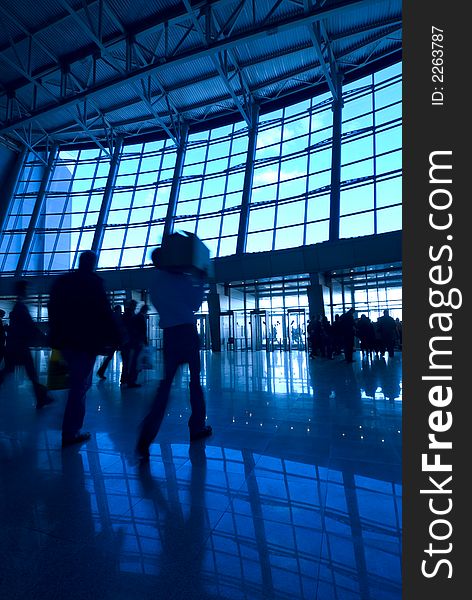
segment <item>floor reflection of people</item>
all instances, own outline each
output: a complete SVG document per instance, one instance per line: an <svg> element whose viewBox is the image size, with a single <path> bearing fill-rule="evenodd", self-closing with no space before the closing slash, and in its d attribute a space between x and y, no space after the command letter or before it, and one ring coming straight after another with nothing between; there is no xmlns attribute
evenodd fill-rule
<svg viewBox="0 0 472 600"><path fill-rule="evenodd" d="M363 361L360 373L360 384L364 389L366 396L374 398L377 390L381 390L385 398L393 401L401 396L401 369L399 364L393 361L386 362L385 357L377 357L370 361Z"/></svg>
<svg viewBox="0 0 472 600"><path fill-rule="evenodd" d="M190 508L170 501L171 493L166 497L151 474L152 464L145 462L140 463L139 474L144 496L154 501L157 520L163 515L163 524L158 523L158 527L161 531L162 554L160 558L160 571L157 591L161 598L174 598L187 597L193 600L211 600L212 595L207 593L202 576L202 564L204 555L203 546L205 542L205 515L206 511L204 495L206 479L206 465L205 442L202 440L191 445L189 451L189 456L191 463L191 473L189 490L190 496ZM188 510L188 517L184 514Z"/></svg>
<svg viewBox="0 0 472 600"><path fill-rule="evenodd" d="M358 412L362 411L361 392L360 386L355 374L354 369L352 364L338 363L339 367L339 371L336 377L334 377L331 383L332 392L337 401L340 402L349 409Z"/></svg>
<svg viewBox="0 0 472 600"><path fill-rule="evenodd" d="M82 597L108 598L120 584L120 556L123 544L123 532L113 530L109 515L100 514L100 531L96 531L92 511L91 494L88 490L83 461L85 456L74 446L61 454L62 466L61 473L52 491L57 498L61 498L61 507L56 516L56 528L50 535L65 536L78 544L79 550L72 561L67 561L66 566L67 571L63 571L61 566L60 583L61 597L75 597L79 577ZM97 505L106 505L107 497L97 498ZM90 477L94 479L94 462L90 461ZM95 475L102 477L101 469ZM95 486L95 490L100 488Z"/></svg>
<svg viewBox="0 0 472 600"><path fill-rule="evenodd" d="M120 587L119 557L121 550L121 535L113 532L108 515L100 514L101 533L96 531L89 488L83 462L85 457L73 447L60 454L45 447L38 451L38 447L45 439L39 431L33 431L9 446L7 454L0 446L0 460L3 464L0 480L0 517L4 525L0 539L0 554L2 558L0 581L0 598L24 598L30 600L46 598L113 598ZM106 499L100 498L97 504L105 507Z"/></svg>

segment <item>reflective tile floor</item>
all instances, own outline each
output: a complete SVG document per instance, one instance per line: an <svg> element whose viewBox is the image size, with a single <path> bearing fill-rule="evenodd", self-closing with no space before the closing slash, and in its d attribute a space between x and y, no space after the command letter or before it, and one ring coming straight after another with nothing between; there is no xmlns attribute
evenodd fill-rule
<svg viewBox="0 0 472 600"><path fill-rule="evenodd" d="M208 417L215 434L207 440L189 444L186 422L189 415L186 371L175 380L167 417L153 447L149 466L140 466L133 455L137 427L147 408L161 373L158 355L156 369L140 374L141 388L119 391L119 359L110 365L106 381L96 379L89 393L85 426L93 435L87 444L61 450L60 428L66 392L53 392L55 403L36 412L30 385L21 371L6 381L0 391L0 599L169 600L401 600L401 357L363 361L357 352L355 364L347 364L339 358L307 360L305 353L230 353L201 353ZM43 381L46 376L47 352L35 355Z"/></svg>

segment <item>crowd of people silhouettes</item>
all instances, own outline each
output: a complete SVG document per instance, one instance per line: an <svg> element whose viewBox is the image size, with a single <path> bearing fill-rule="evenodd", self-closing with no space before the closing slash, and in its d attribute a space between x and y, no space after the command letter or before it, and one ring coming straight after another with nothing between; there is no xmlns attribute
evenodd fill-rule
<svg viewBox="0 0 472 600"><path fill-rule="evenodd" d="M363 359L383 356L387 353L390 359L395 357L395 349L402 350L402 322L390 316L388 309L384 309L382 315L376 321L372 321L367 315L361 314L360 318L355 318L355 309L352 307L342 314L336 314L332 324L325 316L310 317L307 325L308 349L310 358L321 357L331 359L339 355L343 354L346 362L350 363L354 362L354 354L356 338L359 342L359 348Z"/></svg>
<svg viewBox="0 0 472 600"><path fill-rule="evenodd" d="M78 268L57 277L51 287L48 305L48 326L47 345L60 353L67 366L68 392L62 423L62 447L87 441L92 435L82 430L86 411L86 394L92 383L94 367L98 356L104 356L96 374L101 379L106 379L106 371L116 352L120 352L122 361L120 387L139 388L140 357L148 346L147 327L148 304L143 304L137 311L137 302L132 299L125 302L124 311L119 303L112 308L106 294L103 281L95 272L97 257L93 251L85 251L80 254ZM163 331L163 355L164 373L149 409L139 427L135 451L142 461L148 460L151 446L160 429L168 404L171 385L179 367L188 363L190 374L189 384L191 413L188 423L190 440L194 441L212 435L212 429L206 422L206 406L201 382L200 345L195 316L203 301L205 293L206 272L195 269L188 271L161 266L157 249L153 254L154 271L150 294L152 302L159 315L159 325ZM402 325L399 319L393 319L386 308L375 323L365 314L355 319L355 310L352 306L342 314L337 314L332 323L324 316L311 317L307 324L308 349L310 358L321 357L331 359L342 354L347 363L354 362L355 339L359 339L359 348L363 359L386 355L393 359L396 348L402 349ZM33 320L25 303L27 288L26 280L18 280L15 287L16 301L10 314L8 328L4 323L5 311L0 310L0 373L0 383L19 366L23 367L33 387L37 410L53 402L46 386L40 383L31 352L31 346L40 345L43 334Z"/></svg>
<svg viewBox="0 0 472 600"><path fill-rule="evenodd" d="M40 383L30 348L36 345L47 345L60 354L67 367L67 398L62 423L62 447L87 441L92 435L83 430L86 408L86 395L91 385L97 356L104 356L96 374L101 379L106 379L105 373L116 352L120 352L122 360L120 385L129 388L139 387L140 358L148 345L147 328L148 305L144 304L137 310L137 302L132 299L125 302L124 312L121 305L111 306L106 294L102 278L95 273L97 258L93 251L85 251L80 254L78 268L57 277L51 286L48 305L48 336L39 342L39 337L44 335L33 320L25 303L27 285L24 279L16 283L16 301L10 314L8 328L4 323L5 311L0 311L0 377L0 383L19 366L23 366L32 384L38 410L54 401L46 386ZM211 436L213 430L206 422L206 407L200 377L199 339L195 313L200 307L204 298L206 276L203 271L186 272L162 267L157 261L151 291L152 301L160 316L160 326L163 330L163 351L164 375L148 413L142 421L136 446L137 455L145 462L149 457L149 448L160 428L168 402L171 384L180 365L188 364L190 372L190 396L191 414L188 422L190 441Z"/></svg>

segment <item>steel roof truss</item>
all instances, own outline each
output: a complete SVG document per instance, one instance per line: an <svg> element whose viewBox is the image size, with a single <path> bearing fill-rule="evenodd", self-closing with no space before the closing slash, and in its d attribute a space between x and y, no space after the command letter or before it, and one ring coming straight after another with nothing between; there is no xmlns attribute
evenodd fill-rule
<svg viewBox="0 0 472 600"><path fill-rule="evenodd" d="M240 100L228 78L227 65L223 68L222 59L224 64L224 59L218 51L214 53L210 51L209 55L223 83L229 92L235 104L246 123L250 126L251 122L250 114L246 109L244 105ZM213 39L211 34L212 24L212 20L209 14L211 7L207 7L206 11L204 14L206 27L202 26L198 18L193 11L189 0L183 0L195 28L200 35L205 46L208 48Z"/></svg>
<svg viewBox="0 0 472 600"><path fill-rule="evenodd" d="M250 89L249 82L241 67L238 62L235 50L232 48L228 48L230 49L224 50L225 62L227 65L227 58L229 55L236 70L239 80L240 88L244 90L246 106L248 106L254 102ZM213 20L219 31L215 37L220 40L222 32L226 25L221 26L215 13L213 10ZM244 0L240 3L240 7L244 6ZM240 9L237 16L239 16L241 9ZM251 114L250 110L247 114Z"/></svg>
<svg viewBox="0 0 472 600"><path fill-rule="evenodd" d="M222 39L231 35L236 24L239 18L246 3L246 0L241 0L237 6L236 6L231 14L223 25L219 26L220 31L217 37ZM215 11L213 11L213 16L216 22L217 21Z"/></svg>
<svg viewBox="0 0 472 600"><path fill-rule="evenodd" d="M254 31L245 32L237 35L233 38L228 38L213 44L211 48L197 49L192 52L184 53L184 56L177 56L175 60L168 63L179 64L185 61L222 51L224 49L231 49L238 43L243 43L258 39L276 26L271 25L265 28L259 28ZM135 81L147 75L156 73L166 62L160 62L126 74L118 79L96 85L94 90L89 85L81 95L85 95L90 98L97 92L123 84L131 80ZM318 9L307 16L286 19L277 25L278 29L282 30L319 20L326 14L334 14L342 11L345 7L352 8L358 4L364 5L368 2L362 0L359 2L351 1L335 8ZM20 125L28 120L37 119L38 117L58 108L65 108L65 104L75 104L81 101L77 95L69 97L62 103L57 106L45 106L36 114L3 127L3 132ZM222 81L227 80L225 84L232 97L237 95L223 73ZM192 15L196 7L192 6ZM238 105L242 106L240 100Z"/></svg>

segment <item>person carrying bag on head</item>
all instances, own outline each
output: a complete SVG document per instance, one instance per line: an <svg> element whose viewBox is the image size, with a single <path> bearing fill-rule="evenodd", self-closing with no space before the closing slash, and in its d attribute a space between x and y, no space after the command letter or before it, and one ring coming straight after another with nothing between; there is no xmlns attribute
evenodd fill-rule
<svg viewBox="0 0 472 600"><path fill-rule="evenodd" d="M206 425L206 407L200 379L200 344L195 314L203 302L206 276L202 270L192 269L188 272L177 268L166 267L160 260L160 248L153 251L153 262L156 267L150 292L152 302L160 316L159 326L163 329L163 348L164 374L149 412L141 423L136 449L137 455L144 460L149 459L149 448L160 428L167 406L172 382L180 365L188 364L190 372L190 402L192 411L188 423L191 442L212 435L212 427Z"/></svg>

